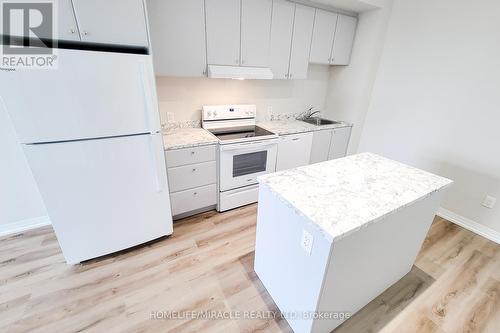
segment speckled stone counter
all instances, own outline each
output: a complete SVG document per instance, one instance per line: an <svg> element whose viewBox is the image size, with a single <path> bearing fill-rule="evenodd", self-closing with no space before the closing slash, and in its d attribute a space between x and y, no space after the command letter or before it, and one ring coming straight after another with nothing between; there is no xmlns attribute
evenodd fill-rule
<svg viewBox="0 0 500 333"><path fill-rule="evenodd" d="M165 132L163 137L165 150L170 150L184 148L188 148L192 147L209 145L218 143L218 139L213 135L209 132L202 128L177 128Z"/></svg>
<svg viewBox="0 0 500 333"><path fill-rule="evenodd" d="M297 120L276 120L274 121L268 121L258 122L257 125L267 130L279 135L284 135L298 133L308 132L320 130L330 129L351 126L353 125L345 122L340 122L335 124L325 125L320 126L307 123L303 121Z"/></svg>
<svg viewBox="0 0 500 333"><path fill-rule="evenodd" d="M364 153L343 158L266 175L259 177L259 182L267 187L298 213L320 228L330 241L339 239L369 224L375 222L383 217L451 184L451 180L406 165L371 153Z"/></svg>
<svg viewBox="0 0 500 333"><path fill-rule="evenodd" d="M259 177L259 199L257 219L254 270L282 313L291 314L285 318L294 332L313 333L330 332L410 271L427 234L450 180L370 153L363 153Z"/></svg>

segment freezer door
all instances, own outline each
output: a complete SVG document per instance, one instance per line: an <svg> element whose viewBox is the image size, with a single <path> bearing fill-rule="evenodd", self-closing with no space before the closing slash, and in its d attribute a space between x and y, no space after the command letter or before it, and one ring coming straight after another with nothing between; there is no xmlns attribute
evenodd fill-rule
<svg viewBox="0 0 500 333"><path fill-rule="evenodd" d="M144 55L58 49L58 68L50 70L21 70L10 72L2 72L0 79L0 96L4 102L16 129L19 140L23 143L33 143L63 141L88 138L97 138L142 133L150 133L158 131L160 127L153 70L150 55Z"/></svg>
<svg viewBox="0 0 500 333"><path fill-rule="evenodd" d="M76 263L137 245L162 236L172 234L172 221L166 170L161 135L155 134L49 144L25 145L25 152L42 196L64 255L68 263Z"/></svg>

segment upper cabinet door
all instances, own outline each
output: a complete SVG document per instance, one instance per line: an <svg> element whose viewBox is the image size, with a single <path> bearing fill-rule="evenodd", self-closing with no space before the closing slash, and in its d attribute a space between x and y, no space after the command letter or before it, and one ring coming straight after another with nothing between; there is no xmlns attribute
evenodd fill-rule
<svg viewBox="0 0 500 333"><path fill-rule="evenodd" d="M350 61L351 54L355 33L356 31L357 19L354 17L343 15L339 15L334 41L332 53L332 57L331 64L336 65L348 65Z"/></svg>
<svg viewBox="0 0 500 333"><path fill-rule="evenodd" d="M148 39L145 15L144 5L142 0L73 0L77 20L82 41L99 43L114 44L137 46L148 46Z"/></svg>
<svg viewBox="0 0 500 333"><path fill-rule="evenodd" d="M195 77L203 76L206 69L205 13L204 10L204 0L185 0L181 1L147 0L147 9L149 18L151 39L154 65L156 75L177 76L186 76Z"/></svg>
<svg viewBox="0 0 500 333"><path fill-rule="evenodd" d="M291 48L290 61L289 78L294 79L303 79L307 78L310 48L313 28L314 16L314 8L296 4L295 17L294 23L292 44Z"/></svg>
<svg viewBox="0 0 500 333"><path fill-rule="evenodd" d="M74 14L73 6L71 0L59 0L58 3L58 36L58 40L65 40L80 41L80 37L76 21Z"/></svg>
<svg viewBox="0 0 500 333"><path fill-rule="evenodd" d="M316 9L314 24L314 28L311 46L310 59L309 59L311 63L324 64L330 64L331 60L332 47L338 18L338 14L326 11L320 9Z"/></svg>
<svg viewBox="0 0 500 333"><path fill-rule="evenodd" d="M241 66L265 67L269 66L269 55L271 22L272 0L242 0L241 7Z"/></svg>
<svg viewBox="0 0 500 333"><path fill-rule="evenodd" d="M207 60L208 64L219 65L240 65L240 0L205 0L206 12L206 27L207 49Z"/></svg>
<svg viewBox="0 0 500 333"><path fill-rule="evenodd" d="M289 1L283 0L274 0L273 5L270 50L270 66L275 79L287 79L288 75L290 59L290 53L294 20L295 4Z"/></svg>

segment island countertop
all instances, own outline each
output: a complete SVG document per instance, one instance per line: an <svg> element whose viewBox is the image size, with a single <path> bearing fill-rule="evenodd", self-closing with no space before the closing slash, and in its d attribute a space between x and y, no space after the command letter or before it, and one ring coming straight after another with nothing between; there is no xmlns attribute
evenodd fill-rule
<svg viewBox="0 0 500 333"><path fill-rule="evenodd" d="M372 153L363 153L347 157L265 175L258 178L260 184L268 187L271 192L297 213L319 228L328 240L332 242L342 238L369 224L374 223L388 215L421 199L451 184L451 180L430 173L380 156Z"/></svg>

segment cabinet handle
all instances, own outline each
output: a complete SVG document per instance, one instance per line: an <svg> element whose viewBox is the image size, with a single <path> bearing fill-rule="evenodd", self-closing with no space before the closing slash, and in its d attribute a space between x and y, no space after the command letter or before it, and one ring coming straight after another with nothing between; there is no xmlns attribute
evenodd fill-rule
<svg viewBox="0 0 500 333"><path fill-rule="evenodd" d="M195 153L195 151L191 151L191 155L194 155Z"/></svg>
<svg viewBox="0 0 500 333"><path fill-rule="evenodd" d="M294 138L291 140L295 141L300 140L300 138Z"/></svg>
<svg viewBox="0 0 500 333"><path fill-rule="evenodd" d="M199 193L196 192L194 192L193 195L195 196Z"/></svg>
<svg viewBox="0 0 500 333"><path fill-rule="evenodd" d="M69 31L72 35L73 33L74 35L75 31L74 29L70 29Z"/></svg>
<svg viewBox="0 0 500 333"><path fill-rule="evenodd" d="M83 31L83 35L86 35L84 36L88 35L88 32L87 31Z"/></svg>
<svg viewBox="0 0 500 333"><path fill-rule="evenodd" d="M293 74L291 72L289 75L290 80L293 76Z"/></svg>
<svg viewBox="0 0 500 333"><path fill-rule="evenodd" d="M288 78L289 75L287 74L285 74L285 78Z"/></svg>
<svg viewBox="0 0 500 333"><path fill-rule="evenodd" d="M193 167L192 172L194 172L198 169L194 168Z"/></svg>

